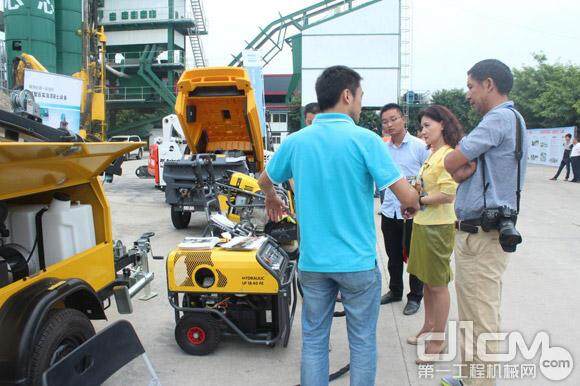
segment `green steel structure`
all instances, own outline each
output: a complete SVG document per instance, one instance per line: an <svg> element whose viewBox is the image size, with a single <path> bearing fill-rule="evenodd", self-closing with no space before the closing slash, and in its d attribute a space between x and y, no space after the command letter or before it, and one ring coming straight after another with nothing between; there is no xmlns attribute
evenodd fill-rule
<svg viewBox="0 0 580 386"><path fill-rule="evenodd" d="M173 110L175 102L175 87L179 77L186 67L186 46L190 46L190 57L194 61L188 65L198 67L205 66L205 60L199 36L207 33L201 0L126 0L120 1L104 0L98 12L100 24L104 26L107 37L107 64L108 70L107 112L114 118L118 110L150 111L154 109L163 110L159 113L163 115ZM149 124L152 119L148 118L142 122Z"/></svg>
<svg viewBox="0 0 580 386"><path fill-rule="evenodd" d="M5 38L8 63L8 77L11 83L12 65L14 58L24 53L28 53L34 55L46 68L49 72L56 72L57 66L57 59L55 19L55 9L51 2L40 2L37 0L5 0L5 12L4 16L6 33ZM9 83L10 88L13 85Z"/></svg>
<svg viewBox="0 0 580 386"><path fill-rule="evenodd" d="M56 55L56 72L60 74L71 75L81 70L82 62L82 41L81 37L82 19L82 1L60 0L54 1L55 9Z"/></svg>

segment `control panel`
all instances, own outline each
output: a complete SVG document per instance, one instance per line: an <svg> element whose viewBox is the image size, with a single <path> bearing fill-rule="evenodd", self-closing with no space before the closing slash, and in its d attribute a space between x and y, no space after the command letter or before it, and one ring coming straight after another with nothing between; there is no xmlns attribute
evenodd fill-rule
<svg viewBox="0 0 580 386"><path fill-rule="evenodd" d="M270 240L261 247L257 255L259 262L267 269L274 272L278 273L278 276L282 268L284 268L286 264L287 256L274 244Z"/></svg>

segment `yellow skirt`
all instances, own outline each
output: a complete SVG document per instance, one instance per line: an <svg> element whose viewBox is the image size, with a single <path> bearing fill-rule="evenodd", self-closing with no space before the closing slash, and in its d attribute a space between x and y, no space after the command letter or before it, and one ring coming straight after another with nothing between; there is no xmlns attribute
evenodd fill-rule
<svg viewBox="0 0 580 386"><path fill-rule="evenodd" d="M450 265L450 257L453 251L455 236L454 224L434 225L421 225L414 223L411 240L411 244L407 271L411 274L415 275L421 281L431 286L445 286L453 279L453 274Z"/></svg>

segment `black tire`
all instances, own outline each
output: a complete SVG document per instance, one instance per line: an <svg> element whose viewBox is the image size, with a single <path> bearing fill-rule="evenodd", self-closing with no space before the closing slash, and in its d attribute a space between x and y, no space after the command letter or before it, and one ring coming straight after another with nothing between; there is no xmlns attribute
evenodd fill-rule
<svg viewBox="0 0 580 386"><path fill-rule="evenodd" d="M191 212L186 211L176 210L172 205L171 212L171 219L173 224L176 229L186 229L189 224L191 217Z"/></svg>
<svg viewBox="0 0 580 386"><path fill-rule="evenodd" d="M139 149L139 151L137 155L137 159L139 160L142 159L143 155L143 149Z"/></svg>
<svg viewBox="0 0 580 386"><path fill-rule="evenodd" d="M150 176L147 169L147 165L142 165L144 166L141 166L136 169L135 170L135 175L139 178L143 178L141 179L147 178L151 177Z"/></svg>
<svg viewBox="0 0 580 386"><path fill-rule="evenodd" d="M188 354L193 355L201 356L209 354L215 350L221 338L221 332L218 325L210 315L187 313L179 320L175 328L175 339L182 350Z"/></svg>
<svg viewBox="0 0 580 386"><path fill-rule="evenodd" d="M32 386L42 385L42 376L45 370L64 357L91 337L95 335L94 327L86 315L79 311L74 309L60 309L50 311L46 320L41 327L38 339L35 341L31 356L30 376L32 381Z"/></svg>

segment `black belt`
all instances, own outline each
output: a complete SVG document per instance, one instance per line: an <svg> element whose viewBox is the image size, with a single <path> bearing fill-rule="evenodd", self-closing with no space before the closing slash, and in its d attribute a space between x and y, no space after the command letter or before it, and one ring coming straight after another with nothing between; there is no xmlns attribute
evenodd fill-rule
<svg viewBox="0 0 580 386"><path fill-rule="evenodd" d="M455 222L455 229L458 230L469 233L474 234L478 233L479 232L479 228L481 225L481 219L470 219L466 220L459 220Z"/></svg>

